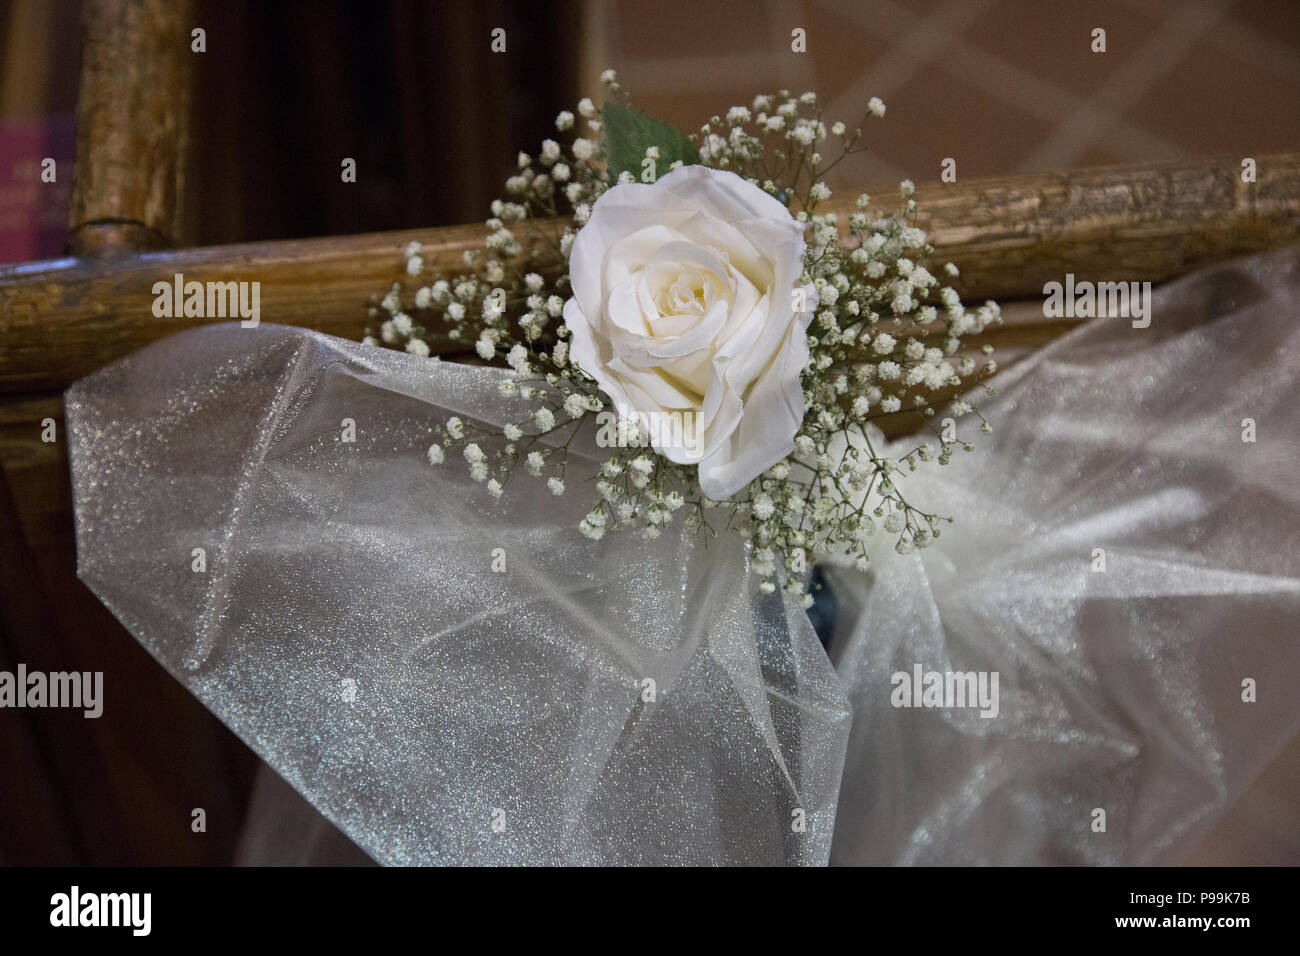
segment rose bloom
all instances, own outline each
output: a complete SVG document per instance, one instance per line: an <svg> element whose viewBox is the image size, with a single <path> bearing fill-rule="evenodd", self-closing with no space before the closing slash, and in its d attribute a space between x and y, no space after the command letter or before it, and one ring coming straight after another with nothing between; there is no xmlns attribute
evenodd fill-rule
<svg viewBox="0 0 1300 956"><path fill-rule="evenodd" d="M800 378L809 356L805 332L817 303L814 289L800 285L805 247L802 227L781 203L734 173L696 165L680 167L652 184L614 185L598 199L572 246L569 271L574 294L564 306L564 320L571 333L571 359L598 383L621 413L650 420L650 438L655 450L676 464L697 464L701 491L713 500L726 500L790 453L805 410ZM695 432L689 441L671 441L674 429L654 427L657 419L684 420ZM798 312L795 291L802 289L804 303Z"/></svg>

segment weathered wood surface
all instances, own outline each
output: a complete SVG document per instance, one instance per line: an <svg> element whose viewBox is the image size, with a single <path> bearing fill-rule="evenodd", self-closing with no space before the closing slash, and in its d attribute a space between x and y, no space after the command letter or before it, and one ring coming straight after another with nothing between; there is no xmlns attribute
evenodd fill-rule
<svg viewBox="0 0 1300 956"><path fill-rule="evenodd" d="M462 252L484 236L483 226L461 226L331 238L268 242L151 253L119 259L72 258L0 268L0 391L29 391L61 387L146 343L214 319L155 318L153 285L182 273L187 281L260 281L261 321L307 327L357 339L367 322L367 311L395 280L405 279L403 251L413 238L426 243L426 260L443 269L460 269Z"/></svg>
<svg viewBox="0 0 1300 956"><path fill-rule="evenodd" d="M918 187L922 226L930 232L940 261L953 260L963 272L955 284L967 301L1040 297L1043 284L1071 272L1079 279L1165 281L1211 262L1300 240L1300 152L1258 157L1258 183L1241 183L1239 160L1121 167ZM303 326L355 338L367 322L367 310L394 280L410 285L403 269L403 249L413 239L426 244L426 259L443 271L459 270L462 252L483 239L483 226L473 225L317 239L254 243L147 254L116 259L76 258L0 267L0 392L57 389L146 343L211 319L153 317L153 284L182 273L188 281L260 281L262 321ZM1043 319L1029 315L1028 343L1051 338ZM1006 345L1017 345L1017 326L1010 322L998 334ZM436 350L453 351L449 342L432 342ZM841 208L847 213L854 196L845 194ZM1072 326L1065 322L1054 325L1057 333Z"/></svg>
<svg viewBox="0 0 1300 956"><path fill-rule="evenodd" d="M1257 182L1243 183L1240 156L1186 163L1151 164L994 179L963 186L935 184L917 187L918 225L927 230L936 249L961 267L963 276L953 284L966 299L1040 297L1043 285L1068 273L1092 281L1165 281L1233 256L1272 249L1300 240L1300 152L1257 157Z"/></svg>
<svg viewBox="0 0 1300 956"><path fill-rule="evenodd" d="M192 23L190 0L86 0L83 13L85 37L77 114L76 159L69 222L71 249L83 255L104 255L119 249L161 248L171 243L179 224L188 138Z"/></svg>

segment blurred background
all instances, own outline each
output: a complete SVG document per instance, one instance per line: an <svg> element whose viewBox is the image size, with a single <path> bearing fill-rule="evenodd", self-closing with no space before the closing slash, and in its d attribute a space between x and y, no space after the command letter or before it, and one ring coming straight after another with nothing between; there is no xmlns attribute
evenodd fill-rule
<svg viewBox="0 0 1300 956"><path fill-rule="evenodd" d="M830 117L855 125L873 94L887 102L887 118L867 124L869 150L838 167L834 184L846 187L938 180L941 160L953 157L961 178L1229 154L1245 156L1294 147L1300 137L1300 4L1293 0L1104 0L1046 3L1033 0L605 0L347 3L342 0L198 0L194 22L206 30L208 51L195 59L193 167L187 180L183 245L202 245L440 225L484 219L519 149L535 151L557 112L600 90L599 71L613 66L639 107L687 131L764 90L819 91ZM24 170L46 155L71 162L80 52L79 5L75 0L0 0L0 263L59 255L66 226L67 176L56 190L39 190ZM340 183L339 159L354 156L360 173L357 184ZM496 26L507 30L507 54L489 53L488 37ZM1093 28L1106 30L1106 53L1091 52ZM793 29L805 30L806 53L791 52Z"/></svg>
<svg viewBox="0 0 1300 956"><path fill-rule="evenodd" d="M817 90L833 117L855 125L871 95L887 102L887 117L867 125L870 149L836 169L833 185L843 188L938 180L942 159L954 158L960 179L1225 154L1238 158L1300 147L1300 3L1295 0L803 0L611 0L345 3L340 0L197 0L194 21L206 31L207 50L195 59L192 165L183 196L182 246L346 234L482 220L520 150L536 151L558 111L599 92L599 71L613 66L639 107L687 131L760 92ZM131 696L96 722L68 712L0 712L0 863L225 863L233 860L259 761L157 666L76 579L66 475L47 465L6 457L4 493L22 501L49 484L49 512L18 511L0 500L0 668L104 670L108 689L131 688ZM0 0L0 264L56 257L65 249L71 176L43 189L32 172L47 155L71 170L80 55L80 4L74 0ZM1300 862L1300 748L1291 748L1187 863ZM489 53L489 35L497 26L507 30L507 54ZM190 832L189 811L207 808L208 833ZM357 159L357 184L340 183L339 161ZM1093 29L1106 30L1106 52L1091 52ZM805 31L806 53L790 49L795 28Z"/></svg>

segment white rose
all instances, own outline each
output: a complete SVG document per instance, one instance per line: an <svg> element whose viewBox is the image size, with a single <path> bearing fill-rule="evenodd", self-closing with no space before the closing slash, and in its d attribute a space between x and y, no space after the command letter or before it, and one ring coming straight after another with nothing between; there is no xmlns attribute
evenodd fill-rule
<svg viewBox="0 0 1300 956"><path fill-rule="evenodd" d="M564 320L573 335L570 356L622 410L649 417L651 444L671 462L698 465L700 489L713 500L726 500L790 453L805 410L800 378L809 356L805 331L818 302L811 286L800 286L805 246L802 227L778 201L735 174L696 165L681 167L651 184L614 185L598 199L573 245L569 266L574 296L564 304ZM669 427L657 427L656 421L684 421L692 433L683 441ZM795 312L795 290L803 288L803 311Z"/></svg>

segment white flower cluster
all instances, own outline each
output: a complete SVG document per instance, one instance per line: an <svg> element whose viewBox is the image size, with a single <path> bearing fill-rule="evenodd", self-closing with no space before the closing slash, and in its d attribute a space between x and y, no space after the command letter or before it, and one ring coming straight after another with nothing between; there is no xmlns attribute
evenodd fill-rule
<svg viewBox="0 0 1300 956"><path fill-rule="evenodd" d="M924 266L935 251L915 222L915 187L909 180L901 183L898 207L886 215L873 208L870 196L860 195L849 214L818 211L832 195L824 175L844 158L860 150L861 128L851 131L841 122L825 124L816 94L779 91L715 116L700 131L701 156L710 166L731 169L784 202L809 229L804 278L817 289L817 310L808 330L810 360L803 377L806 411L794 453L761 476L734 502L725 502L732 524L753 542L753 568L773 590L781 580L797 591L810 556L835 551L851 555L864 570L869 564L870 539L880 528L902 553L930 545L947 519L912 506L899 488L903 475L927 460L947 464L954 449L973 447L935 423L936 409L996 371L995 363L963 354L962 340L1002 320L993 301L968 311L953 288L945 285ZM879 455L870 437L875 419L907 414L934 438L920 441L897 461ZM953 419L978 412L961 398L949 406ZM867 103L866 117L884 117L885 104L874 97ZM941 270L949 280L960 273L948 262Z"/></svg>
<svg viewBox="0 0 1300 956"><path fill-rule="evenodd" d="M903 552L929 545L949 519L912 507L899 488L906 473L931 460L946 465L955 448L972 448L935 422L937 410L996 370L992 360L976 361L961 341L1001 321L996 303L968 310L953 289L925 267L934 251L916 222L915 186L905 180L896 209L885 215L864 195L843 212L818 210L832 196L824 174L859 147L862 130L823 122L817 97L779 91L713 117L695 137L704 164L735 172L782 201L808 230L804 281L816 288L816 311L808 329L810 360L802 376L806 411L793 451L729 501L713 502L700 493L695 471L656 454L635 421L622 420L602 444L609 452L594 483L596 500L578 529L593 540L616 528L633 528L646 537L657 537L681 513L685 527L707 534L736 529L752 541L752 566L766 589L802 590L802 574L817 553L848 552L865 569L871 537L880 530ZM572 141L545 140L536 159L521 152L504 200L494 201L484 248L464 257L465 274L418 287L409 303L396 284L376 308L387 315L374 342L427 356L431 336L514 370L501 391L520 402L520 417L500 430L451 418L438 432L427 456L438 465L459 449L472 477L498 497L520 463L554 495L564 494L568 449L582 428L600 429L596 415L610 409L594 381L570 361L563 309L568 293L567 258L575 233L609 183L603 165L599 113L589 99L556 117L557 131ZM909 413L932 435L896 460L880 457L870 438L877 418ZM407 272L422 277L428 263L415 242L407 250ZM964 398L950 404L952 418L978 414ZM624 96L611 70L602 76L611 97ZM863 118L884 116L885 104L872 97ZM940 270L948 280L959 274L950 262Z"/></svg>

